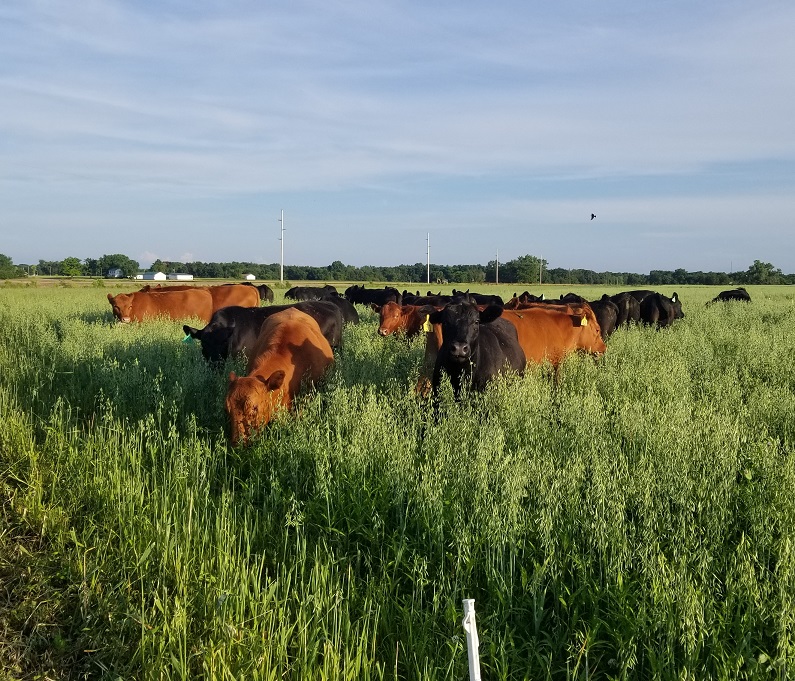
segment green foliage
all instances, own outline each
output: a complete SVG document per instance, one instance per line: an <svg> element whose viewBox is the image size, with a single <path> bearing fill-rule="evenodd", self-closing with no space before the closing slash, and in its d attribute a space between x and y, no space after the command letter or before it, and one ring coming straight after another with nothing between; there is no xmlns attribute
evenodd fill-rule
<svg viewBox="0 0 795 681"><path fill-rule="evenodd" d="M133 277L138 272L139 268L138 262L123 254L113 254L109 255L105 254L96 261L96 267L100 276L108 276L109 270L117 268L123 271L123 277Z"/></svg>
<svg viewBox="0 0 795 681"><path fill-rule="evenodd" d="M423 351L422 340L377 337L374 312L360 307L361 325L347 327L334 367L319 389L301 398L295 413L283 414L247 449L231 450L224 436L223 398L231 362L218 372L205 365L197 345L184 344L179 322L116 325L102 291L17 288L0 290L0 575L5 590L0 609L0 664L12 678L129 678L462 679L468 674L461 622L461 599L476 598L484 679L785 679L795 663L795 350L793 297L786 288L754 287L751 304L704 305L719 289L679 289L687 317L661 332L635 326L612 335L604 358L570 357L554 376L548 367L531 367L457 403L444 386L437 412L412 393ZM581 294L595 299L602 289L583 289Z"/></svg>
<svg viewBox="0 0 795 681"><path fill-rule="evenodd" d="M4 254L0 254L0 279L8 279L20 276L19 270L13 263L12 259Z"/></svg>
<svg viewBox="0 0 795 681"><path fill-rule="evenodd" d="M81 276L83 273L83 266L79 258L73 257L68 257L63 260L60 265L59 272L61 275L68 276Z"/></svg>

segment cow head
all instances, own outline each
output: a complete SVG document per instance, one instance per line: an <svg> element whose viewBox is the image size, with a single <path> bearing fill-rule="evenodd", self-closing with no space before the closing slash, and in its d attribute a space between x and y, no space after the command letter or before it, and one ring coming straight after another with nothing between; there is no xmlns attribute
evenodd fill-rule
<svg viewBox="0 0 795 681"><path fill-rule="evenodd" d="M677 293L674 292L670 300L671 305L673 310L673 319L679 319L684 318L684 314L682 310L681 301Z"/></svg>
<svg viewBox="0 0 795 681"><path fill-rule="evenodd" d="M378 333L382 336L390 335L399 329L402 315L402 307L394 302L388 302L379 308L379 317L380 323Z"/></svg>
<svg viewBox="0 0 795 681"><path fill-rule="evenodd" d="M254 433L266 425L283 403L281 394L286 372L278 370L266 378L260 376L238 377L234 372L230 372L228 389L225 402L225 406L230 422L230 436L232 445L247 444Z"/></svg>
<svg viewBox="0 0 795 681"><path fill-rule="evenodd" d="M433 324L441 324L443 345L446 349L448 358L451 362L463 365L470 362L477 348L480 324L492 322L502 314L502 307L494 305L489 306L479 312L477 306L471 303L456 303L448 305L440 311L434 311L429 317L429 321Z"/></svg>
<svg viewBox="0 0 795 681"><path fill-rule="evenodd" d="M606 351L606 346L601 333L601 329L595 314L592 308L587 304L573 309L571 314L572 324L577 327L580 327L580 336L577 345L578 349L582 349L589 353L601 355Z"/></svg>
<svg viewBox="0 0 795 681"><path fill-rule="evenodd" d="M184 332L191 337L201 343L202 353L205 359L209 362L223 362L229 355L229 345L230 339L235 329L235 323L233 318L228 323L224 324L213 321L202 329L197 329L184 324L183 328Z"/></svg>
<svg viewBox="0 0 795 681"><path fill-rule="evenodd" d="M108 292L107 297L112 307L114 316L121 322L127 323L131 322L132 312L133 296L129 294L119 294L114 297Z"/></svg>

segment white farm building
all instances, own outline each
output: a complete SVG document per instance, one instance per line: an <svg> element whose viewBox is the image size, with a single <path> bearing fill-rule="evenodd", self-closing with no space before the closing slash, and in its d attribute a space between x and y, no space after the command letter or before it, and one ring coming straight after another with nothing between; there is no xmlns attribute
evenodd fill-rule
<svg viewBox="0 0 795 681"><path fill-rule="evenodd" d="M145 273L136 275L136 279L145 280L165 281L167 278L166 274L161 272L143 272Z"/></svg>
<svg viewBox="0 0 795 681"><path fill-rule="evenodd" d="M192 274L180 273L170 273L167 276L167 280L187 281L191 281L195 278Z"/></svg>

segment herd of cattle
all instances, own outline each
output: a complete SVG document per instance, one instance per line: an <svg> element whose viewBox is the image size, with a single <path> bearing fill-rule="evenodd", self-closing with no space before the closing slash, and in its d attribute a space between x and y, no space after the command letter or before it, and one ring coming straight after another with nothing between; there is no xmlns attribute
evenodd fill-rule
<svg viewBox="0 0 795 681"><path fill-rule="evenodd" d="M186 338L199 340L204 358L215 363L244 351L248 357L247 376L230 373L226 402L232 444L247 443L254 432L268 423L277 409L289 408L301 388L319 380L334 360L333 350L340 345L344 324L360 322L355 304L370 306L380 314L378 332L382 337L400 331L410 338L424 332L427 346L416 390L423 395L438 389L443 374L448 376L457 397L464 385L481 391L496 374L507 369L521 373L528 362L559 364L567 354L577 351L598 355L606 350L605 340L619 327L637 322L664 328L685 315L676 292L670 298L652 290L629 291L591 301L571 293L551 301L524 292L505 302L498 296L454 291L452 295L411 293L390 287L372 290L355 284L340 295L333 286L291 288L284 294L293 304L260 306L262 301L273 303L273 291L266 285L228 284L207 287L175 286L164 288L147 286L130 294L107 295L115 317L122 322L142 321L152 317L199 318L206 324L200 329L185 325ZM712 302L731 300L751 301L744 288L721 292Z"/></svg>

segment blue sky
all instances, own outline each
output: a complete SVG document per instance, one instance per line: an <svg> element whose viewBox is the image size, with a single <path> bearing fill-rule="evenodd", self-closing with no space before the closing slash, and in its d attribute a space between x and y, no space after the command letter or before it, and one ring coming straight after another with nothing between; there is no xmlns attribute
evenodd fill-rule
<svg viewBox="0 0 795 681"><path fill-rule="evenodd" d="M447 2L179 0L3 0L0 13L0 251L20 263L123 252L146 266L154 259L279 262L279 211L285 210L285 263L322 266L332 263L388 265L425 262L427 234L434 263L462 264L540 254L554 267L643 272L653 269L745 270L756 258L795 273L795 3L788 1L606 2Z"/></svg>

